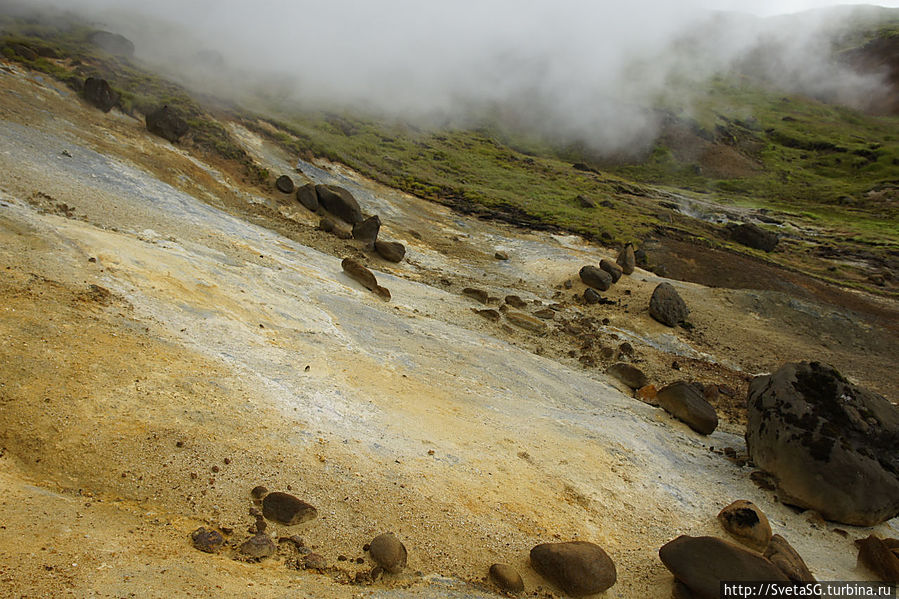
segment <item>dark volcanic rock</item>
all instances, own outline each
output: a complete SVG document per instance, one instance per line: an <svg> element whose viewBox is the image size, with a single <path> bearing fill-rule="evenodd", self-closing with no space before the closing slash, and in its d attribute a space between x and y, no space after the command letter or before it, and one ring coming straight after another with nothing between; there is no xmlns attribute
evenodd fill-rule
<svg viewBox="0 0 899 599"><path fill-rule="evenodd" d="M186 121L179 116L177 112L166 105L147 115L146 116L146 126L149 131L154 134L164 138L171 142L176 142L188 132L189 126Z"/></svg>
<svg viewBox="0 0 899 599"><path fill-rule="evenodd" d="M221 534L215 530L208 530L201 526L191 534L191 539L194 547L199 550L209 553L216 553L223 547L224 540Z"/></svg>
<svg viewBox="0 0 899 599"><path fill-rule="evenodd" d="M707 435L711 434L717 426L718 420L715 410L705 399L702 392L693 384L682 381L679 381L665 387L658 391L655 401L668 412L686 424L692 429L700 434Z"/></svg>
<svg viewBox="0 0 899 599"><path fill-rule="evenodd" d="M778 236L774 233L761 228L754 224L748 223L749 224L729 225L728 229L731 239L736 242L749 247L767 252L773 251L778 243Z"/></svg>
<svg viewBox="0 0 899 599"><path fill-rule="evenodd" d="M401 242L391 241L376 240L374 243L374 247L379 256L388 261L398 263L402 261L405 255L405 247Z"/></svg>
<svg viewBox="0 0 899 599"><path fill-rule="evenodd" d="M895 583L899 583L899 557L888 547L884 541L873 535L869 535L867 538L856 541L859 550L858 561L877 575L881 581Z"/></svg>
<svg viewBox="0 0 899 599"><path fill-rule="evenodd" d="M320 554L312 552L307 554L303 560L304 568L309 569L322 570L327 568L327 560Z"/></svg>
<svg viewBox="0 0 899 599"><path fill-rule="evenodd" d="M771 473L776 477L784 502L817 511L826 519L853 525L870 526L899 515L899 409L881 396L850 383L831 367L817 362L787 364L772 375L756 377L749 386L746 440L750 457L758 467Z"/></svg>
<svg viewBox="0 0 899 599"><path fill-rule="evenodd" d="M276 546L274 542L267 534L261 533L257 533L240 545L238 549L239 553L247 557L255 559L262 559L273 555L276 551Z"/></svg>
<svg viewBox="0 0 899 599"><path fill-rule="evenodd" d="M345 258L342 262L342 268L346 274L386 301L391 297L389 290L379 285L373 273L367 268L357 261L351 258Z"/></svg>
<svg viewBox="0 0 899 599"><path fill-rule="evenodd" d="M120 98L119 94L112 90L106 80L92 77L90 77L85 80L82 91L83 97L91 104L104 112L109 112L112 108L118 104Z"/></svg>
<svg viewBox="0 0 899 599"><path fill-rule="evenodd" d="M304 207L313 212L316 212L319 208L318 196L314 184L310 183L297 188L296 195L297 199Z"/></svg>
<svg viewBox="0 0 899 599"><path fill-rule="evenodd" d="M509 256L507 252L503 251L496 251L494 255L494 258L498 260L505 261L509 260Z"/></svg>
<svg viewBox="0 0 899 599"><path fill-rule="evenodd" d="M11 48L17 55L28 60L32 61L38 59L38 54L33 49L26 45L18 43L8 43L7 47Z"/></svg>
<svg viewBox="0 0 899 599"><path fill-rule="evenodd" d="M815 582L816 580L799 554L782 536L776 534L772 536L764 555L768 559L785 574L788 579L794 582Z"/></svg>
<svg viewBox="0 0 899 599"><path fill-rule="evenodd" d="M592 265L588 265L580 268L579 275L582 282L590 287L603 291L609 290L613 283L612 277L605 271Z"/></svg>
<svg viewBox="0 0 899 599"><path fill-rule="evenodd" d="M381 224L380 216L374 215L353 225L352 232L353 238L366 244L369 248L373 248L377 238Z"/></svg>
<svg viewBox="0 0 899 599"><path fill-rule="evenodd" d="M506 564L497 563L492 565L489 570L490 579L502 590L509 593L521 593L524 589L524 584L520 575L513 567Z"/></svg>
<svg viewBox="0 0 899 599"><path fill-rule="evenodd" d="M759 581L786 582L787 578L776 566L759 554L723 540L712 537L698 537L680 536L663 546L659 551L660 559L676 579L685 585L700 599L719 599L720 581L740 581L744 582Z"/></svg>
<svg viewBox="0 0 899 599"><path fill-rule="evenodd" d="M651 316L659 322L668 326L673 327L686 320L689 314L689 310L683 300L672 285L666 282L662 282L655 289L650 299L649 310Z"/></svg>
<svg viewBox="0 0 899 599"><path fill-rule="evenodd" d="M617 257L616 262L621 268L623 274L628 275L633 274L636 264L636 260L633 245L629 242L621 251Z"/></svg>
<svg viewBox="0 0 899 599"><path fill-rule="evenodd" d="M608 260L602 259L600 263L600 268L606 272L611 276L613 283L617 283L622 276L623 272L620 266L615 263Z"/></svg>
<svg viewBox="0 0 899 599"><path fill-rule="evenodd" d="M322 207L331 214L352 225L362 220L362 214L358 203L349 191L343 188L336 186L319 184L315 186L319 202Z"/></svg>
<svg viewBox="0 0 899 599"><path fill-rule="evenodd" d="M601 302L603 298L595 289L588 287L583 294L584 300L589 304L596 304Z"/></svg>
<svg viewBox="0 0 899 599"><path fill-rule="evenodd" d="M726 531L743 544L759 552L764 552L773 535L766 515L754 504L747 500L737 500L721 510L718 515L718 520Z"/></svg>
<svg viewBox="0 0 899 599"><path fill-rule="evenodd" d="M587 595L602 592L615 584L617 577L615 564L602 548L595 544L583 541L539 544L530 550L530 561L536 571L571 595Z"/></svg>
<svg viewBox="0 0 899 599"><path fill-rule="evenodd" d="M133 43L122 35L100 30L90 33L87 38L89 42L99 47L110 54L127 57L131 57L134 55L135 47Z"/></svg>
<svg viewBox="0 0 899 599"><path fill-rule="evenodd" d="M351 239L352 235L350 230L347 229L345 224L330 217L326 216L321 219L317 228L322 231L329 233L341 239Z"/></svg>
<svg viewBox="0 0 899 599"><path fill-rule="evenodd" d="M647 379L644 373L639 369L629 364L623 363L616 363L608 368L605 373L620 381L632 389L638 389L644 387L647 383Z"/></svg>
<svg viewBox="0 0 899 599"><path fill-rule="evenodd" d="M290 494L281 492L273 492L266 495L262 502L262 513L266 519L286 525L293 525L317 518L317 511L315 507Z"/></svg>
<svg viewBox="0 0 899 599"><path fill-rule="evenodd" d="M405 568L407 561L407 551L405 547L391 531L377 536L370 543L369 551L372 558L376 563L387 571L394 574L401 572Z"/></svg>
<svg viewBox="0 0 899 599"><path fill-rule="evenodd" d="M295 187L292 179L287 175L281 175L276 181L275 185L277 189L283 193L288 194L293 192Z"/></svg>

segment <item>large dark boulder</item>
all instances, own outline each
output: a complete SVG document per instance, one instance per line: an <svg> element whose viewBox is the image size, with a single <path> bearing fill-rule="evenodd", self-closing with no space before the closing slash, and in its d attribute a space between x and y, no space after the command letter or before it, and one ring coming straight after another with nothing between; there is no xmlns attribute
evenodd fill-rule
<svg viewBox="0 0 899 599"><path fill-rule="evenodd" d="M621 267L617 264L608 260L602 259L600 263L600 268L606 272L611 276L613 283L617 283L621 277L623 273Z"/></svg>
<svg viewBox="0 0 899 599"><path fill-rule="evenodd" d="M571 595L588 595L602 592L615 584L617 577L615 564L602 548L595 544L584 541L573 541L558 543L546 543L535 546L530 552L530 561L536 571Z"/></svg>
<svg viewBox="0 0 899 599"><path fill-rule="evenodd" d="M354 225L362 220L362 213L358 203L349 191L343 188L336 186L319 184L315 186L320 205L328 212L351 225Z"/></svg>
<svg viewBox="0 0 899 599"><path fill-rule="evenodd" d="M757 553L721 539L710 537L693 537L682 535L660 548L659 555L663 563L679 582L683 583L698 599L720 599L720 583L724 581L747 582L761 581L772 582L788 582L787 577L769 560Z"/></svg>
<svg viewBox="0 0 899 599"><path fill-rule="evenodd" d="M668 326L673 327L685 321L689 314L689 310L683 300L672 285L666 282L662 282L656 288L651 297L649 307L649 312L652 317L659 322Z"/></svg>
<svg viewBox="0 0 899 599"><path fill-rule="evenodd" d="M778 243L778 236L774 233L766 230L754 224L748 223L736 225L732 224L728 226L729 235L732 240L745 246L764 251L769 252L773 251Z"/></svg>
<svg viewBox="0 0 899 599"><path fill-rule="evenodd" d="M747 400L748 414L746 441L750 457L758 467L773 474L777 480L783 502L818 511L825 519L861 526L871 526L899 515L899 409L881 396L849 382L830 366L816 362L786 364L774 374L756 377L751 383Z"/></svg>
<svg viewBox="0 0 899 599"><path fill-rule="evenodd" d="M110 54L127 57L131 57L134 55L135 47L133 43L122 35L100 30L89 34L87 38L89 42L97 46Z"/></svg>
<svg viewBox="0 0 899 599"><path fill-rule="evenodd" d="M580 278L584 284L601 291L606 291L612 286L613 282L612 276L604 270L591 265L588 265L581 268L579 272Z"/></svg>
<svg viewBox="0 0 899 599"><path fill-rule="evenodd" d="M717 426L718 420L714 407L706 400L703 393L696 384L680 381L671 384L659 390L655 399L662 408L700 434L707 435L711 434Z"/></svg>
<svg viewBox="0 0 899 599"><path fill-rule="evenodd" d="M86 101L104 112L109 112L113 107L117 105L120 99L120 95L111 88L106 80L98 78L90 77L85 80L82 90L82 94Z"/></svg>
<svg viewBox="0 0 899 599"><path fill-rule="evenodd" d="M294 183L290 176L286 175L282 175L278 177L275 183L276 188L283 193L288 194L292 193L295 187Z"/></svg>
<svg viewBox="0 0 899 599"><path fill-rule="evenodd" d="M173 109L166 105L146 115L146 125L148 130L152 133L166 139L171 142L176 142L188 132L189 126L187 122Z"/></svg>
<svg viewBox="0 0 899 599"><path fill-rule="evenodd" d="M304 207L313 212L316 212L319 208L319 202L317 192L314 184L309 183L297 188L296 195L297 199Z"/></svg>
<svg viewBox="0 0 899 599"><path fill-rule="evenodd" d="M374 248L377 239L381 224L380 219L376 214L366 219L360 221L355 224L352 229L352 234L353 238L364 243L368 248Z"/></svg>

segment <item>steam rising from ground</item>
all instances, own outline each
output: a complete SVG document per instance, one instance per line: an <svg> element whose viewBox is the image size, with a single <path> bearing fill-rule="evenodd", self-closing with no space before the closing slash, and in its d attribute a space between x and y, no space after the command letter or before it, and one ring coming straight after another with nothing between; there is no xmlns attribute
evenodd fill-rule
<svg viewBox="0 0 899 599"><path fill-rule="evenodd" d="M557 0L553 2L380 0L369 2L346 0L317 1L161 0L151 3L80 0L65 5L134 40L140 57L179 73L200 88L213 88L233 94L263 93L266 97L301 101L303 105L338 110L347 108L434 124L468 124L486 115L558 141L575 142L600 152L623 152L643 146L656 135L661 113L649 108L661 97L669 104L688 104L689 95L710 75L726 72L738 65L749 68L792 91L853 103L870 96L879 86L878 78L860 77L832 62L829 33L844 11L807 13L800 17L764 19L743 14L710 12L693 1L642 0L635 2ZM196 55L199 50L213 50L219 54Z"/></svg>

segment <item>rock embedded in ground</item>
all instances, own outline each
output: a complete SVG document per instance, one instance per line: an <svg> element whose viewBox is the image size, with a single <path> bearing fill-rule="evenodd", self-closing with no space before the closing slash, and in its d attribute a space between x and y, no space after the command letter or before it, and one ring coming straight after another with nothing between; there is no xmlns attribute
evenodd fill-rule
<svg viewBox="0 0 899 599"><path fill-rule="evenodd" d="M191 534L191 539L194 547L201 551L209 553L215 553L219 551L224 544L224 539L218 531L214 530L208 530L204 527L200 527Z"/></svg>
<svg viewBox="0 0 899 599"><path fill-rule="evenodd" d="M618 255L616 261L617 265L621 268L623 274L630 275L635 271L636 261L633 245L628 242Z"/></svg>
<svg viewBox="0 0 899 599"><path fill-rule="evenodd" d="M670 327L674 327L686 320L689 314L689 310L683 300L672 285L666 282L662 282L655 289L650 299L649 310L650 315L657 321Z"/></svg>
<svg viewBox="0 0 899 599"><path fill-rule="evenodd" d="M362 213L359 204L349 191L341 187L336 186L319 184L315 186L319 203L326 211L347 223L353 225L362 220Z"/></svg>
<svg viewBox="0 0 899 599"><path fill-rule="evenodd" d="M82 90L82 94L87 102L104 112L108 112L119 103L120 97L118 93L111 89L107 81L104 79L92 77L88 77L85 81Z"/></svg>
<svg viewBox="0 0 899 599"><path fill-rule="evenodd" d="M319 208L318 196L314 184L309 183L297 188L296 192L296 196L299 203L312 212L316 212Z"/></svg>
<svg viewBox="0 0 899 599"><path fill-rule="evenodd" d="M554 320L556 313L554 309L548 308L544 308L534 312L534 316L544 320Z"/></svg>
<svg viewBox="0 0 899 599"><path fill-rule="evenodd" d="M545 333L547 328L544 322L529 315L510 310L505 313L506 318L511 324L532 332L540 334Z"/></svg>
<svg viewBox="0 0 899 599"><path fill-rule="evenodd" d="M505 261L509 260L509 254L504 251L496 251L494 255L494 258L498 260Z"/></svg>
<svg viewBox="0 0 899 599"><path fill-rule="evenodd" d="M238 551L241 555L254 559L263 559L272 555L276 552L276 546L273 540L265 533L257 533L245 541L239 546Z"/></svg>
<svg viewBox="0 0 899 599"><path fill-rule="evenodd" d="M718 420L715 410L704 398L702 393L695 384L682 381L678 381L663 388L658 391L655 399L662 408L700 434L709 435L717 428Z"/></svg>
<svg viewBox="0 0 899 599"><path fill-rule="evenodd" d="M273 492L266 495L262 502L262 515L267 519L288 526L294 525L311 520L317 517L318 513L315 507L300 499L290 494L282 492Z"/></svg>
<svg viewBox="0 0 899 599"><path fill-rule="evenodd" d="M402 243L394 241L376 240L374 244L375 251L384 259L390 262L398 263L402 261L405 255L406 250L404 245Z"/></svg>
<svg viewBox="0 0 899 599"><path fill-rule="evenodd" d="M352 234L353 238L364 243L368 247L373 248L377 239L381 224L381 220L377 214L355 223L352 228Z"/></svg>
<svg viewBox="0 0 899 599"><path fill-rule="evenodd" d="M303 559L303 564L305 569L309 569L322 570L327 568L327 560L320 554L312 552L307 554Z"/></svg>
<svg viewBox="0 0 899 599"><path fill-rule="evenodd" d="M600 268L611 276L613 283L617 283L620 279L623 273L621 267L615 263L605 259L602 259L600 263Z"/></svg>
<svg viewBox="0 0 899 599"><path fill-rule="evenodd" d="M718 515L718 519L725 531L743 544L759 552L764 552L772 536L772 531L766 515L753 503L747 500L737 500L721 510Z"/></svg>
<svg viewBox="0 0 899 599"><path fill-rule="evenodd" d="M580 269L579 276L583 283L588 286L601 291L605 291L609 289L613 283L611 275L601 269L591 265L586 265Z"/></svg>
<svg viewBox="0 0 899 599"><path fill-rule="evenodd" d="M189 125L175 110L166 105L146 115L145 121L148 131L169 141L174 143L181 139L189 130Z"/></svg>
<svg viewBox="0 0 899 599"><path fill-rule="evenodd" d="M367 268L357 261L351 258L345 258L341 263L344 271L349 277L355 280L374 293L386 301L391 299L390 291L378 284L374 274Z"/></svg>
<svg viewBox="0 0 899 599"><path fill-rule="evenodd" d="M522 309L527 307L527 303L518 296L516 295L507 295L504 300L506 304L513 307L518 309Z"/></svg>
<svg viewBox="0 0 899 599"><path fill-rule="evenodd" d="M790 581L797 582L816 582L815 578L800 555L782 536L776 534L771 537L771 539L763 555L776 566Z"/></svg>
<svg viewBox="0 0 899 599"><path fill-rule="evenodd" d="M268 494L268 489L264 486L258 485L250 491L251 497L255 503L261 502L264 497Z"/></svg>
<svg viewBox="0 0 899 599"><path fill-rule="evenodd" d="M467 287L462 290L463 294L476 300L483 304L487 304L489 299L489 295L487 291L482 289Z"/></svg>
<svg viewBox="0 0 899 599"><path fill-rule="evenodd" d="M606 374L613 377L626 385L632 389L639 389L647 385L647 379L644 373L639 369L632 365L619 362L611 366L606 370Z"/></svg>
<svg viewBox="0 0 899 599"><path fill-rule="evenodd" d="M489 570L489 574L491 579L502 591L510 593L521 593L524 589L524 584L522 578L515 568L509 565L500 563L496 563L491 566Z"/></svg>
<svg viewBox="0 0 899 599"><path fill-rule="evenodd" d="M393 574L397 574L403 570L407 563L407 550L394 533L388 532L379 535L372 540L369 545L369 552L373 560L387 571Z"/></svg>
<svg viewBox="0 0 899 599"><path fill-rule="evenodd" d="M491 309L480 309L482 310L473 309L475 313L487 319L495 322L500 320L501 315L497 310Z"/></svg>
<svg viewBox="0 0 899 599"><path fill-rule="evenodd" d="M588 287L583 294L584 300L589 304L596 304L601 302L603 298L594 288Z"/></svg>
<svg viewBox="0 0 899 599"><path fill-rule="evenodd" d="M754 224L746 223L747 224L729 225L728 230L731 239L736 242L749 247L767 252L773 251L778 244L778 236L774 233L766 230Z"/></svg>
<svg viewBox="0 0 899 599"><path fill-rule="evenodd" d="M787 364L771 375L755 377L749 386L746 438L749 455L756 466L775 475L783 502L819 512L826 519L859 526L871 526L899 515L899 409L881 396L849 382L830 366L816 362Z"/></svg>
<svg viewBox="0 0 899 599"><path fill-rule="evenodd" d="M858 561L876 575L882 582L899 583L899 558L884 541L874 535L870 535L866 538L855 542L859 549Z"/></svg>
<svg viewBox="0 0 899 599"><path fill-rule="evenodd" d="M292 179L287 175L282 175L278 177L275 183L276 188L283 193L288 194L292 193L295 187Z"/></svg>
<svg viewBox="0 0 899 599"><path fill-rule="evenodd" d="M757 553L721 539L710 537L692 537L684 535L669 542L659 550L659 555L665 567L699 599L719 599L721 581L735 581L750 582L754 581L787 582L787 577L772 563L764 557Z"/></svg>
<svg viewBox="0 0 899 599"><path fill-rule="evenodd" d="M530 560L533 567L540 575L557 585L567 593L577 596L595 594L603 591L615 584L617 577L615 564L602 548L595 544L583 541L571 541L573 542L545 543L533 547L530 552Z"/></svg>

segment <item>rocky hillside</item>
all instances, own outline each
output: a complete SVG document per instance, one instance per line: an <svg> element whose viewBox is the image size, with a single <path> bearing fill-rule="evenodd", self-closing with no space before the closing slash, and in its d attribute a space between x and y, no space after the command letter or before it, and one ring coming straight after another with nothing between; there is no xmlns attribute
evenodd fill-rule
<svg viewBox="0 0 899 599"><path fill-rule="evenodd" d="M620 597L717 596L719 579L894 581L899 541L899 411L894 380L899 339L888 159L896 149L894 119L722 83L719 93L759 101L758 123L720 121L721 129L674 115L645 163L604 162L492 130L427 132L353 116L246 108L187 89L149 70L127 38L80 24L4 17L0 86L0 397L0 582L8 596L494 597L499 595ZM765 190L773 160L793 160L796 189L815 178L802 165L844 173L837 158L866 160L855 178L814 184L864 194L870 203L777 202ZM681 173L697 146L747 168L730 197L704 166Z"/></svg>

